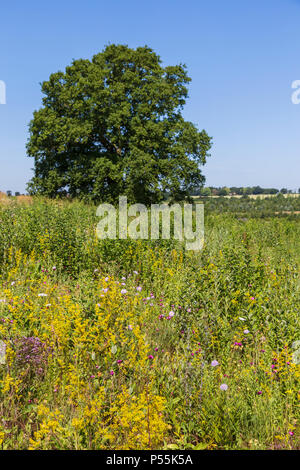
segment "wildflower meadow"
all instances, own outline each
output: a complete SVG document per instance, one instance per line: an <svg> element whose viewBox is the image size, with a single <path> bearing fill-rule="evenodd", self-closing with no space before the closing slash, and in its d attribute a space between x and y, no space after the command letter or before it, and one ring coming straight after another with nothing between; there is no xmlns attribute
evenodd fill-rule
<svg viewBox="0 0 300 470"><path fill-rule="evenodd" d="M299 319L300 291L300 224L297 216L251 215L242 218L232 211L218 210L212 206L205 214L205 244L201 251L186 251L183 243L173 240L99 240L96 235L96 206L74 201L53 201L37 198L21 201L13 199L0 205L0 443L2 449L72 450L103 449L208 449L300 449L297 421L299 412L300 342Z"/></svg>

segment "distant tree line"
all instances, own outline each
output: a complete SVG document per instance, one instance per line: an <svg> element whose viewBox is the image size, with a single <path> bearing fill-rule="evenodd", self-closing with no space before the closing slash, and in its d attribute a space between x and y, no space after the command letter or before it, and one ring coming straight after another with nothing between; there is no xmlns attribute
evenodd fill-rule
<svg viewBox="0 0 300 470"><path fill-rule="evenodd" d="M8 197L12 197L13 196L13 192L11 190L7 190L6 193ZM17 191L16 193L15 191L15 196L19 196L24 194L21 194L21 193Z"/></svg>
<svg viewBox="0 0 300 470"><path fill-rule="evenodd" d="M279 189L275 188L263 188L259 186L247 187L225 187L227 186L220 187L216 187L210 186L208 187L204 187L197 190L193 192L192 196L232 196L239 195L243 196L252 195L275 195L280 193L283 194L291 194L295 192L286 188ZM297 192L300 193L300 187Z"/></svg>
<svg viewBox="0 0 300 470"><path fill-rule="evenodd" d="M239 195L243 196L254 195L261 195L292 194L297 192L286 188L279 189L273 188L261 188L260 186L248 187L216 187L211 186L200 188L194 191L189 195L194 196L232 196ZM6 193L8 197L13 197L13 192L9 190ZM14 194L16 196L25 195L17 191ZM165 195L165 199L169 199L170 194L166 192ZM300 195L300 187L297 191Z"/></svg>

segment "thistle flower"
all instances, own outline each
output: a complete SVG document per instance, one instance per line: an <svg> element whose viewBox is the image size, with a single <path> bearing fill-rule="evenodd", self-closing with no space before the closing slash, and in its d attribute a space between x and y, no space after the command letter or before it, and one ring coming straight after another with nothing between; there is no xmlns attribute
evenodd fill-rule
<svg viewBox="0 0 300 470"><path fill-rule="evenodd" d="M223 391L227 391L228 389L228 385L224 383L220 385L220 389Z"/></svg>
<svg viewBox="0 0 300 470"><path fill-rule="evenodd" d="M175 315L175 312L174 311L170 311L168 316L167 317L168 321L169 320Z"/></svg>

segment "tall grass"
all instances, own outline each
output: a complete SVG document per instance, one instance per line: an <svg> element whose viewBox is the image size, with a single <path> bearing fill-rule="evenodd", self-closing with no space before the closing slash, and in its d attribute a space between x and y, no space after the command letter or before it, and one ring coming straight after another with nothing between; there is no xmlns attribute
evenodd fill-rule
<svg viewBox="0 0 300 470"><path fill-rule="evenodd" d="M248 215L247 219L217 210L207 210L205 225L205 248L199 253L185 251L184 246L175 241L99 241L95 236L96 208L77 202L56 202L36 199L29 205L10 203L0 208L0 260L1 266L0 299L0 442L4 449L234 449L252 449L299 448L298 410L299 390L299 304L300 221L296 219L273 217L259 218Z"/></svg>

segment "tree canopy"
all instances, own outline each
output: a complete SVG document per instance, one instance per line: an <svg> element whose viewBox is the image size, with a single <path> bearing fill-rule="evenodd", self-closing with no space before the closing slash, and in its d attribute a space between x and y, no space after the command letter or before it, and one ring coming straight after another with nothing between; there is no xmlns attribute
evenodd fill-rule
<svg viewBox="0 0 300 470"><path fill-rule="evenodd" d="M167 192L173 200L179 200L204 183L205 179L199 167L205 164L211 144L211 139L205 130L199 131L193 123L183 120L182 111L188 94L187 85L190 81L184 64L163 67L159 56L148 46L132 49L125 45L110 45L90 60L75 60L62 72L53 73L41 86L43 94L42 107L35 112L29 127L30 134L27 146L27 155L34 158L34 176L28 185L29 194L40 194L52 197L65 194L97 201L115 202L119 195L126 195L129 201L149 204L161 201Z"/></svg>

